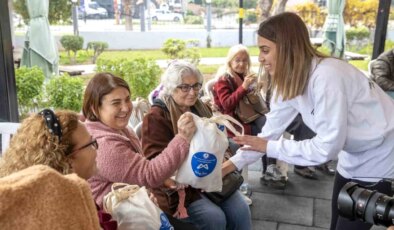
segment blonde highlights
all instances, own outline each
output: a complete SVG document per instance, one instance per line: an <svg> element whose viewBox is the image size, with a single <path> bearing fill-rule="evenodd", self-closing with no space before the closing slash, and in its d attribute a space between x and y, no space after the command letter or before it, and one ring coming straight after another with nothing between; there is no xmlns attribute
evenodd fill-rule
<svg viewBox="0 0 394 230"><path fill-rule="evenodd" d="M281 96L283 100L289 100L295 97L303 94L308 83L311 64L314 57L327 57L316 50L311 44L308 31L303 21L297 14L286 12L269 18L260 24L258 32L258 35L275 43L277 53L275 74L271 78L272 89L276 92L275 97Z"/></svg>

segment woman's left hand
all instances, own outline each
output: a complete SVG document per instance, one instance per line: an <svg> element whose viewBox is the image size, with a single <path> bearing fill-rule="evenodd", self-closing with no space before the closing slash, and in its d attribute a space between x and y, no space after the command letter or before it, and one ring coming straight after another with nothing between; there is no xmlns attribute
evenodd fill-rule
<svg viewBox="0 0 394 230"><path fill-rule="evenodd" d="M255 136L243 135L245 136L237 136L232 139L239 145L245 145L240 149L246 150L250 150L266 153L267 149L267 145L268 141L262 138Z"/></svg>

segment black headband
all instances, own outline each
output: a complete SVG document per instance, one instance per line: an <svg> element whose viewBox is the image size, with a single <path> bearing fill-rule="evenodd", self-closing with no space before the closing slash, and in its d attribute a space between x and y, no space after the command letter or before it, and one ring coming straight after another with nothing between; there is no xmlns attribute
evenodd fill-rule
<svg viewBox="0 0 394 230"><path fill-rule="evenodd" d="M38 113L44 117L47 127L48 128L50 133L56 135L59 139L59 143L61 142L62 134L62 132L59 120L58 119L52 110L48 109L45 109Z"/></svg>

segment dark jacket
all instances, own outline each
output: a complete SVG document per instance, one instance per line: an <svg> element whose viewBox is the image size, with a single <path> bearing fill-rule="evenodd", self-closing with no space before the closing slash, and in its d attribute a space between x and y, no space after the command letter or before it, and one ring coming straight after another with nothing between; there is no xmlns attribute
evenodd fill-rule
<svg viewBox="0 0 394 230"><path fill-rule="evenodd" d="M383 90L388 91L394 91L394 49L387 51L378 56L376 60L372 62L370 67L372 80L373 79Z"/></svg>
<svg viewBox="0 0 394 230"><path fill-rule="evenodd" d="M150 112L144 117L142 129L142 146L144 155L149 159L155 158L157 156L166 148L168 144L175 136L170 118L169 112L164 103L159 100L155 100ZM161 188L151 189L155 196L161 209L168 214L173 215L177 208L179 201L178 193L174 190L162 186ZM199 190L191 187L185 189L186 194L185 205L186 208L193 202L201 198Z"/></svg>

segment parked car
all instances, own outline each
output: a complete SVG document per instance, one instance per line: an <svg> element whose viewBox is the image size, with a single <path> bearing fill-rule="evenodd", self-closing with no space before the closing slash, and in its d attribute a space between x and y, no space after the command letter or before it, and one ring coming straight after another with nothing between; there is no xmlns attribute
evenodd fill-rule
<svg viewBox="0 0 394 230"><path fill-rule="evenodd" d="M153 21L172 21L176 22L183 21L183 17L182 14L172 12L167 10L159 9L157 10L155 10L151 15L152 22Z"/></svg>
<svg viewBox="0 0 394 230"><path fill-rule="evenodd" d="M108 14L107 10L95 2L90 2L85 4L85 7L81 6L80 8L79 6L79 10L78 14L80 18L84 18L86 15L86 18L90 18L99 19L108 18Z"/></svg>

